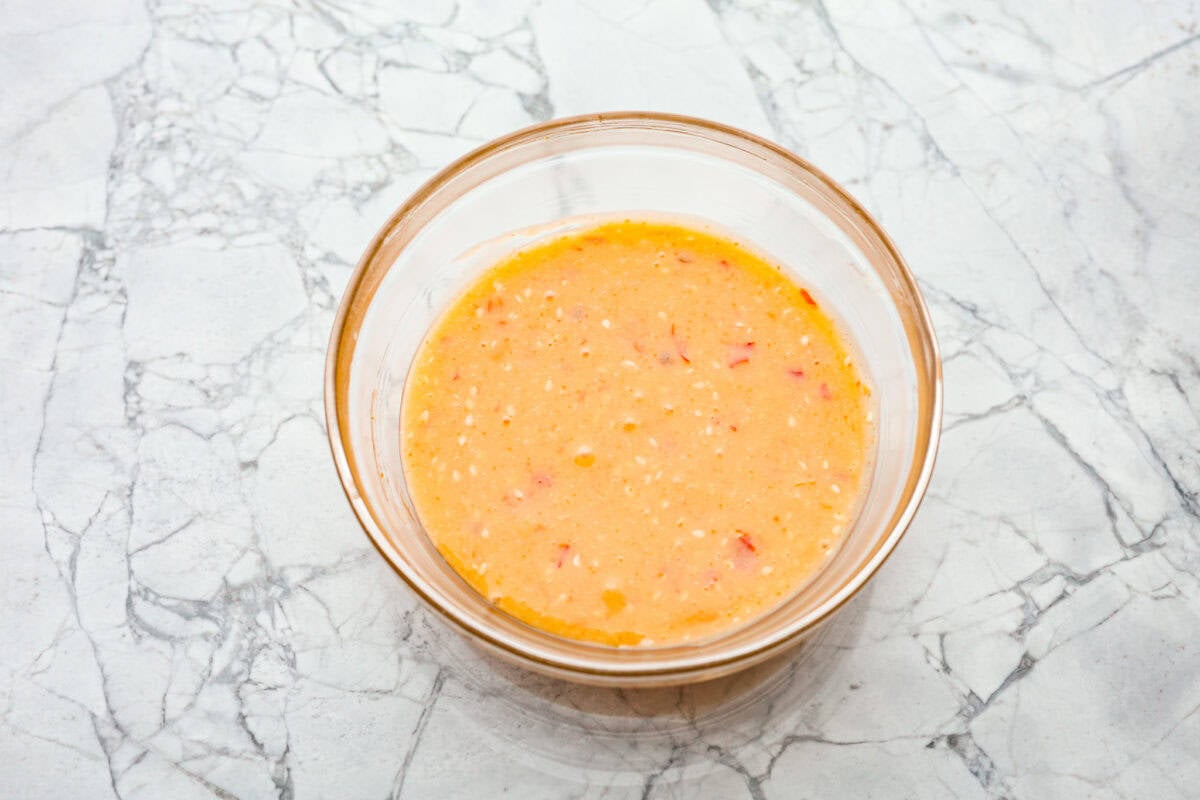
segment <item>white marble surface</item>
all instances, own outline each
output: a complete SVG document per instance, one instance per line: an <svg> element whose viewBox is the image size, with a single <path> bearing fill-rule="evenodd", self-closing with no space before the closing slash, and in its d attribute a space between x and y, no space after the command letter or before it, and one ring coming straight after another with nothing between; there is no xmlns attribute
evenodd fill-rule
<svg viewBox="0 0 1200 800"><path fill-rule="evenodd" d="M8 0L0 8L0 523L0 794L17 798L840 797L1193 798L1200 783L1200 169L1200 7L1193 3L642 0L579 3L246 1ZM569 689L478 661L424 611L370 547L346 507L327 455L320 402L323 351L335 303L362 246L395 206L441 164L490 137L549 116L621 107L704 115L766 134L814 161L856 193L898 240L929 297L946 356L946 432L934 484L916 524L876 581L823 641L770 672L699 690L640 695Z"/></svg>

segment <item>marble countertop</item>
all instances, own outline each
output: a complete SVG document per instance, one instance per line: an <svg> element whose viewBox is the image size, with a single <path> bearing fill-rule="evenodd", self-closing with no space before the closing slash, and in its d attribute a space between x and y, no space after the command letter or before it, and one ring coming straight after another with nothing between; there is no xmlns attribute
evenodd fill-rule
<svg viewBox="0 0 1200 800"><path fill-rule="evenodd" d="M4 574L0 599L0 784L8 798L748 797L1184 798L1200 784L1200 167L1200 10L1195 3L1010 3L637 0L633 2L416 2L400 13L389 2L21 2L5 5L0 25L0 505ZM632 107L711 117L767 135L813 161L855 193L899 242L929 299L945 355L946 429L932 489L907 537L873 583L822 638L771 667L709 687L623 694L556 684L480 659L425 611L371 547L345 504L326 446L321 399L323 352L336 303L363 245L404 197L449 160L497 134L551 116Z"/></svg>

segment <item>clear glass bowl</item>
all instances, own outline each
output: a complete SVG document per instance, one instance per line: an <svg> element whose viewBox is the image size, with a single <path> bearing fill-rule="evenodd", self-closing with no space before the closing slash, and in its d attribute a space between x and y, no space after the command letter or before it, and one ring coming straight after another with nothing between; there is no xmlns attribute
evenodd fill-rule
<svg viewBox="0 0 1200 800"><path fill-rule="evenodd" d="M805 638L855 594L891 552L914 515L933 468L941 414L941 365L929 315L914 279L890 240L860 205L828 177L792 153L746 132L702 120L661 114L623 113L573 117L527 128L483 146L442 170L401 206L371 242L350 281L335 321L327 358L325 400L329 436L336 467L353 510L379 551L428 604L480 645L505 658L551 676L601 685L651 686L711 679L756 664ZM659 647L621 648L570 640L538 630L494 608L451 570L422 529L408 496L401 464L400 407L409 366L428 327L472 278L509 252L570 226L572 217L638 212L706 219L769 256L817 293L852 339L873 388L878 418L874 464L859 517L826 567L811 582L773 610L721 635L692 643Z"/></svg>

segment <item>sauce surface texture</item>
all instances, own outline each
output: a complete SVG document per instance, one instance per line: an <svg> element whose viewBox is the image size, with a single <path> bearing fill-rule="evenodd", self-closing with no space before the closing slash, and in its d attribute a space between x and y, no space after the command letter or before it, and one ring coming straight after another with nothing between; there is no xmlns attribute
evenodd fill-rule
<svg viewBox="0 0 1200 800"><path fill-rule="evenodd" d="M617 645L663 644L703 638L764 613L806 583L832 554L853 517L869 462L873 437L869 393L834 323L811 295L777 268L730 240L677 224L633 220L607 223L548 241L512 255L480 276L435 323L419 350L406 386L401 428L406 478L420 521L450 565L478 591L518 619L561 636Z"/></svg>

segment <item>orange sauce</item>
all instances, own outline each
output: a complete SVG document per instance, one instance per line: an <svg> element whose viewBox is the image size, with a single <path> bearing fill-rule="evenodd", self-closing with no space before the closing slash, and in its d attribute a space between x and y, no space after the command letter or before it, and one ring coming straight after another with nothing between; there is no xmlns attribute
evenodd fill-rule
<svg viewBox="0 0 1200 800"><path fill-rule="evenodd" d="M873 433L868 389L833 321L812 295L775 266L727 238L676 224L628 219L565 235L514 254L484 273L442 314L420 347L406 386L401 429L405 474L419 518L443 556L468 583L511 615L561 636L617 645L678 643L718 633L766 611L800 588L823 567L852 521L870 462Z"/></svg>

